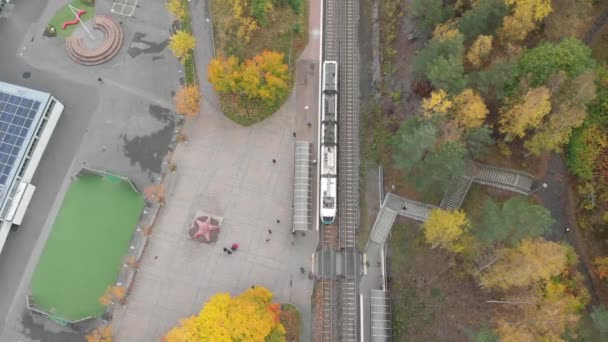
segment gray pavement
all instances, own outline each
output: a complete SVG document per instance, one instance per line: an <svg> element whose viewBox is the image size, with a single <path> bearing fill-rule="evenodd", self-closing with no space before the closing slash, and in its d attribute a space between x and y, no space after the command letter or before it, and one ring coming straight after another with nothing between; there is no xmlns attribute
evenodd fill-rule
<svg viewBox="0 0 608 342"><path fill-rule="evenodd" d="M12 232L0 257L0 341L82 341L81 336L63 331L55 325L34 320L24 311L25 296L28 292L31 275L51 228L53 220L72 175L83 165L107 169L129 177L140 189L158 177L162 162L168 151L175 124L170 110L172 93L179 85L180 66L166 47L166 41L171 23L162 2L147 2L135 10L135 15L130 18L113 15L116 19L124 22L125 42L119 55L109 63L94 67L83 67L72 62L65 54L63 42L60 38L43 38L42 33L47 22L62 2L18 1L7 19L0 19L0 80L50 92L65 104L65 111L46 150L33 181L37 189L23 224L16 232ZM96 13L109 13L110 2L98 1ZM97 76L104 79L104 85L97 84Z"/></svg>
<svg viewBox="0 0 608 342"><path fill-rule="evenodd" d="M293 187L293 151L295 140L291 133L298 132L298 139L316 140L315 129L307 127L307 119L313 121L318 101L314 95L319 84L314 72L319 67L310 61L301 61L297 67L308 74L297 76L302 83L296 85L296 95L292 95L281 109L271 117L251 127L240 127L220 114L217 98L207 80L207 65L213 56L211 26L207 2L194 0L192 4L193 29L197 39L195 55L203 98L201 115L188 121L184 127L189 143L178 145L173 161L177 164L177 172L168 176L167 201L152 234L126 307L118 309L114 314L113 327L117 341L157 341L182 318L197 313L210 296L222 292L237 294L255 285L268 287L274 294L276 301L294 303L302 313L302 341L311 340L311 299L313 282L300 272L300 267L311 269L312 254L318 243L317 232L298 233L294 238L291 233L291 204ZM217 245L201 244L187 239L187 232L197 209L225 218ZM239 250L229 257L221 249L235 242L240 244ZM311 52L311 59L318 54L318 49Z"/></svg>

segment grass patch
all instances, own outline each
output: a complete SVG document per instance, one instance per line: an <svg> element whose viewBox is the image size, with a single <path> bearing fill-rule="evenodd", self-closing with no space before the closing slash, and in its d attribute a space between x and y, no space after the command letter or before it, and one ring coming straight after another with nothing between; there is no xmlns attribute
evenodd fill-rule
<svg viewBox="0 0 608 342"><path fill-rule="evenodd" d="M79 24L67 26L65 30L61 29L64 22L73 20L75 18L74 14L68 5L66 5L57 11L54 17L50 20L49 24L55 27L58 36L65 38L69 37L74 31ZM94 17L95 13L95 7L84 4L82 0L74 0L69 3L78 9L86 10L85 14L81 16L81 20L85 22Z"/></svg>
<svg viewBox="0 0 608 342"><path fill-rule="evenodd" d="M281 304L281 313L280 318L282 323L286 330L286 341L293 342L300 342L301 320L301 316L298 310L294 305L290 304Z"/></svg>
<svg viewBox="0 0 608 342"><path fill-rule="evenodd" d="M193 53L191 53L189 57L185 58L183 62L184 66L185 78L185 85L191 85L197 83L196 74L196 68ZM184 17L180 22L180 29L190 34L193 34L191 27L190 2L187 0L181 0L182 4L186 10Z"/></svg>
<svg viewBox="0 0 608 342"><path fill-rule="evenodd" d="M73 320L102 314L104 309L97 300L104 294L106 287L115 282L123 259L145 203L143 197L133 191L128 182L112 180L95 175L86 175L72 182L53 225L53 229L34 273L31 285L32 294L38 306L64 319Z"/></svg>
<svg viewBox="0 0 608 342"><path fill-rule="evenodd" d="M398 224L393 227L391 236L389 240L389 262L388 269L390 281L389 285L391 293L393 328L394 339L399 340L406 337L409 330L417 323L424 322L429 323L433 318L433 312L419 297L415 288L406 285L400 278L406 276L415 262L415 256L422 250L424 242L422 233L412 223L406 224Z"/></svg>
<svg viewBox="0 0 608 342"><path fill-rule="evenodd" d="M287 5L275 6L268 15L268 23L264 26L260 26L251 36L249 42L245 43L225 30L221 29L223 24L229 21L233 11L226 0L212 0L210 4L214 25L214 38L218 55L227 56L235 55L241 62L259 54L265 50L276 51L283 53L286 63L289 67L290 74L289 89L270 103L258 100L253 100L232 94L220 94L221 109L227 117L239 124L247 126L263 120L277 111L289 96L294 85L296 61L308 42L308 2L304 0L302 9L299 14Z"/></svg>

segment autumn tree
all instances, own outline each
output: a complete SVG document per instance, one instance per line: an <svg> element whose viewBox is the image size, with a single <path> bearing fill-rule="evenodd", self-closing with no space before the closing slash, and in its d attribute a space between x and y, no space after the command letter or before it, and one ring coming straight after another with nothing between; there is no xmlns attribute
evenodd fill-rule
<svg viewBox="0 0 608 342"><path fill-rule="evenodd" d="M208 80L213 85L215 90L220 93L224 93L239 92L239 84L241 76L241 70L238 59L234 56L230 56L227 58L220 57L211 60L208 67Z"/></svg>
<svg viewBox="0 0 608 342"><path fill-rule="evenodd" d="M465 40L470 41L476 37L483 35L491 36L497 29L508 10L504 0L478 0L474 2L473 7L464 13L458 22L458 30L463 33Z"/></svg>
<svg viewBox="0 0 608 342"><path fill-rule="evenodd" d="M459 125L467 129L475 128L481 126L489 112L481 96L480 96L471 89L466 89L454 98L454 109L455 118Z"/></svg>
<svg viewBox="0 0 608 342"><path fill-rule="evenodd" d="M200 93L199 89L197 85L186 85L178 90L174 98L176 109L177 112L184 115L191 116L197 115L200 111L200 102L202 97Z"/></svg>
<svg viewBox="0 0 608 342"><path fill-rule="evenodd" d="M544 21L544 32L548 39L554 41L558 41L568 37L574 38L582 31L581 29L585 23L585 19L590 16L593 8L593 0L553 0L552 2L553 10Z"/></svg>
<svg viewBox="0 0 608 342"><path fill-rule="evenodd" d="M497 250L498 260L495 264L488 268L486 273L481 276L480 281L483 287L490 288L508 289L513 287L526 286L541 280L547 280L552 277L561 273L566 268L569 253L571 253L570 248L565 245L539 238L537 239L528 239L524 240L517 246L513 248L502 248Z"/></svg>
<svg viewBox="0 0 608 342"><path fill-rule="evenodd" d="M182 30L178 30L175 34L170 37L169 47L173 52L175 56L179 58L182 62L189 57L196 44L196 39L190 34Z"/></svg>
<svg viewBox="0 0 608 342"><path fill-rule="evenodd" d="M289 78L288 65L284 63L284 55L279 52L266 50L250 59L245 61L242 72L241 89L246 96L250 98L259 98L265 101L272 100L279 97L289 89Z"/></svg>
<svg viewBox="0 0 608 342"><path fill-rule="evenodd" d="M112 286L108 286L103 296L99 298L99 301L102 306L106 306L119 303L122 303L126 295L126 290L123 286L117 285Z"/></svg>
<svg viewBox="0 0 608 342"><path fill-rule="evenodd" d="M288 90L290 77L287 64L284 63L284 56L282 53L266 50L252 58L247 60L243 63L237 64L237 60L233 57L227 59L219 58L215 59L210 62L208 75L210 82L219 93L232 93L253 100L260 100L266 102L272 102L284 96Z"/></svg>
<svg viewBox="0 0 608 342"><path fill-rule="evenodd" d="M608 256L603 256L605 257L596 257L593 262L594 269L595 273L599 279L605 280L608 279Z"/></svg>
<svg viewBox="0 0 608 342"><path fill-rule="evenodd" d="M284 340L285 330L280 321L280 305L272 302L272 293L263 287L254 287L235 297L231 297L229 293L222 293L212 296L202 309L199 314L182 320L170 331L163 338L163 342L202 341L264 341L271 336L277 340Z"/></svg>
<svg viewBox="0 0 608 342"><path fill-rule="evenodd" d="M443 22L452 17L453 13L450 6L445 6L442 0L414 0L411 5L412 14L420 19L417 26L420 31L427 32L432 32L436 25Z"/></svg>
<svg viewBox="0 0 608 342"><path fill-rule="evenodd" d="M575 272L577 280L571 278L566 281L550 280L544 285L538 283L529 290L529 295L525 297L519 296L513 298L516 308L499 308L497 323L497 331L502 341L510 342L531 341L562 341L563 334L568 330L575 328L581 316L581 312L590 299L579 274ZM506 300L511 299L509 295Z"/></svg>
<svg viewBox="0 0 608 342"><path fill-rule="evenodd" d="M531 153L535 155L551 151L561 151L561 147L569 141L573 129L581 125L587 114L587 105L596 97L595 76L593 71L589 70L571 80L567 80L552 97L552 111L545 122L541 125L530 139L525 142L524 147Z"/></svg>
<svg viewBox="0 0 608 342"><path fill-rule="evenodd" d="M252 11L252 0L212 0L210 3L214 13L222 13L222 15L214 17L214 27L216 27L215 33L223 37L217 41L225 42L230 47L234 47L248 43L253 33L259 28L259 24L254 17ZM227 47L220 47L219 51L228 51Z"/></svg>
<svg viewBox="0 0 608 342"><path fill-rule="evenodd" d="M87 342L113 342L112 327L109 325L103 325L95 329L85 337Z"/></svg>
<svg viewBox="0 0 608 342"><path fill-rule="evenodd" d="M483 207L481 219L479 223L473 225L473 233L477 239L487 245L504 244L511 247L515 247L521 241L526 238L530 238L539 237L548 232L555 222L546 208L536 204L530 203L526 197L518 196L510 199L501 206L489 198Z"/></svg>
<svg viewBox="0 0 608 342"><path fill-rule="evenodd" d="M530 89L521 97L508 100L506 106L500 110L499 129L501 133L506 134L505 141L510 141L515 137L523 138L526 134L526 131L535 128L539 126L543 118L551 111L550 92L548 88L541 86L541 87Z"/></svg>
<svg viewBox="0 0 608 342"><path fill-rule="evenodd" d="M543 43L531 49L527 50L523 53L519 62L517 74L521 77L530 77L532 87L539 86L547 81L551 75L555 74L560 70L565 72L568 77L575 77L594 67L595 63L591 56L591 49L578 39L568 38L556 44L548 42Z"/></svg>
<svg viewBox="0 0 608 342"><path fill-rule="evenodd" d="M469 229L470 223L464 212L460 210L452 211L448 211L440 209L435 209L430 212L428 219L423 224L424 235L427 242L428 243L432 244L432 248L441 247L445 249L456 253L461 251L464 247L461 242L461 238L467 231Z"/></svg>
<svg viewBox="0 0 608 342"><path fill-rule="evenodd" d="M472 65L477 68L486 63L490 56L492 51L493 36L483 35L479 35L470 47L466 57L469 62Z"/></svg>
<svg viewBox="0 0 608 342"><path fill-rule="evenodd" d="M592 180L598 159L608 147L608 133L599 125L595 123L590 123L578 129L574 130L570 140L567 152L567 164L570 171L577 176L584 180Z"/></svg>
<svg viewBox="0 0 608 342"><path fill-rule="evenodd" d="M422 106L422 114L425 118L442 117L446 116L449 113L453 106L453 103L449 97L449 95L443 90L439 89L432 92L430 97L423 99Z"/></svg>
<svg viewBox="0 0 608 342"><path fill-rule="evenodd" d="M166 191L165 190L165 186L162 184L151 184L151 185L144 187L143 192L145 198L147 202L155 203L164 204Z"/></svg>
<svg viewBox="0 0 608 342"><path fill-rule="evenodd" d="M503 20L502 27L499 34L503 40L513 42L519 42L524 40L530 32L537 28L539 24L551 11L551 0L505 0L505 3L513 9L512 14L504 17Z"/></svg>
<svg viewBox="0 0 608 342"><path fill-rule="evenodd" d="M183 1L179 0L169 0L166 5L167 10L178 20L182 21L187 13L187 9Z"/></svg>

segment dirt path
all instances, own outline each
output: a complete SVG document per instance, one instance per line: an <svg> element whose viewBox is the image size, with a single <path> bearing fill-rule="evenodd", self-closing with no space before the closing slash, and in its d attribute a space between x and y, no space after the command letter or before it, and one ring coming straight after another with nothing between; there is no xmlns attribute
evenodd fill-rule
<svg viewBox="0 0 608 342"><path fill-rule="evenodd" d="M552 216L556 221L551 232L545 236L550 240L567 242L574 247L581 261L579 268L585 278L590 290L592 304L599 304L599 298L597 292L597 280L592 275L590 271L591 260L587 252L581 232L578 231L576 222L576 204L569 173L561 155L552 154L548 161L547 172L541 176L541 182L547 183L548 188L537 192L534 196L540 199L543 205L550 210ZM566 232L566 227L571 227L570 232Z"/></svg>
<svg viewBox="0 0 608 342"><path fill-rule="evenodd" d="M607 10L599 16L598 17L593 24L590 29L587 33L584 38L584 43L588 45L590 45L593 40L595 36L608 21L608 10Z"/></svg>

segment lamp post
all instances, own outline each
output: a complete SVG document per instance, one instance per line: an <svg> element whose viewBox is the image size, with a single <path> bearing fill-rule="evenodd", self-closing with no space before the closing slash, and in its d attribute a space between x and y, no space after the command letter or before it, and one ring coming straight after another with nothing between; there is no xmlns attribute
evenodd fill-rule
<svg viewBox="0 0 608 342"><path fill-rule="evenodd" d="M541 183L543 184L536 189L534 190L529 194L531 195L535 193L541 189L544 189L548 188L548 184L546 183Z"/></svg>

